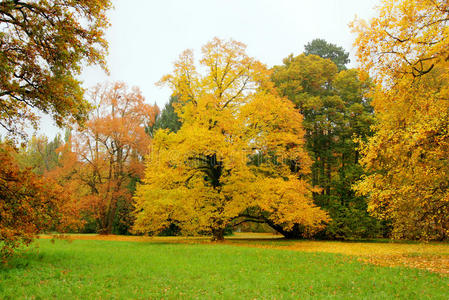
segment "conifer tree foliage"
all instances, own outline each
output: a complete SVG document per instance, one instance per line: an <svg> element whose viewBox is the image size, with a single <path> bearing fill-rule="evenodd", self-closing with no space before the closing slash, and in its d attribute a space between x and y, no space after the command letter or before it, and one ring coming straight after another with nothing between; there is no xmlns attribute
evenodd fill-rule
<svg viewBox="0 0 449 300"><path fill-rule="evenodd" d="M314 203L329 212L332 220L321 235L328 238L362 238L375 236L380 233L379 222L368 215L365 197L356 196L351 187L353 183L364 173L358 161L359 155L354 138L365 139L370 133L370 127L374 121L370 100L367 96L370 84L368 80L360 80L358 70L340 68L331 60L337 51L343 57L347 57L344 50L323 40L315 40L306 46L307 51L319 53L322 57L312 54L291 55L284 59L284 64L273 68L272 79L280 94L291 100L304 116L306 147L313 161L310 179L312 185L320 189L314 193Z"/></svg>
<svg viewBox="0 0 449 300"><path fill-rule="evenodd" d="M175 110L175 106L180 104L176 96L171 96L168 103L164 107L161 112L157 115L156 119L153 125L148 127L147 131L150 136L154 136L154 133L159 129L167 129L172 132L177 132L180 128L182 124Z"/></svg>
<svg viewBox="0 0 449 300"><path fill-rule="evenodd" d="M375 135L362 145L362 164L369 173L355 187L358 192L369 196L369 210L373 215L392 222L394 238L438 240L449 238L449 104L448 100L449 56L449 3L445 1L435 1L401 0L399 1L383 1L378 15L368 23L363 21L354 22L353 26L358 35L356 42L358 50L358 58L365 70L371 72L377 86L372 90L374 107L378 121L375 127Z"/></svg>
<svg viewBox="0 0 449 300"><path fill-rule="evenodd" d="M83 64L99 64L105 67L105 57L107 49L107 43L104 38L104 31L109 25L105 12L111 7L111 1L85 0L2 0L0 5L0 125L12 135L25 135L24 127L30 122L37 128L38 117L35 110L42 111L51 115L59 126L85 120L89 107L88 102L83 98L84 91L76 77L81 71Z"/></svg>
<svg viewBox="0 0 449 300"><path fill-rule="evenodd" d="M329 43L325 40L321 39L315 39L304 46L304 54L309 55L316 55L326 59L330 59L331 61L335 63L339 71L347 69L346 65L350 62L349 57L349 53L347 52L341 47L331 43Z"/></svg>
<svg viewBox="0 0 449 300"><path fill-rule="evenodd" d="M136 220L134 228L137 232L157 233L174 223L186 234L202 232L212 233L214 240L222 240L225 226L242 220L265 221L287 232L295 226L302 226L306 235L322 228L328 219L327 214L314 205L311 198L311 188L304 178L310 171L310 160L304 148L302 117L290 101L277 96L270 81L270 73L264 65L247 55L243 44L232 40L227 42L216 38L202 47L201 70L196 67L192 51L188 50L181 54L172 74L162 78L161 83L169 85L182 105L176 106L175 111L181 119L182 126L176 133L159 129L155 134L147 160L143 184L138 186L135 198L136 204Z"/></svg>

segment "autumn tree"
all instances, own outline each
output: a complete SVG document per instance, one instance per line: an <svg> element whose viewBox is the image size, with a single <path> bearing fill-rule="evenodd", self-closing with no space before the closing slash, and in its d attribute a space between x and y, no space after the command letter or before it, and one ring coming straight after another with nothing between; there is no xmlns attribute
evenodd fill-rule
<svg viewBox="0 0 449 300"><path fill-rule="evenodd" d="M304 131L302 127L302 116L289 101L278 96L273 89L270 79L270 73L265 66L245 53L245 45L235 41L224 41L216 38L202 47L201 72L197 69L191 50L187 50L181 54L172 74L162 78L161 83L169 85L182 105L176 106L175 111L181 119L182 126L176 133L161 129L156 132L147 161L143 184L138 187L136 195L136 220L134 228L139 232L158 233L174 222L184 234L211 233L214 240L222 240L227 225L244 221L267 222L286 235L295 226L301 226L309 234L323 227L323 223L329 219L326 214L312 203L310 185L303 179L309 172L310 160L304 149Z"/></svg>
<svg viewBox="0 0 449 300"><path fill-rule="evenodd" d="M272 79L280 94L291 100L304 116L306 147L310 154L313 161L310 179L312 185L320 188L314 194L314 202L320 207L325 209L330 213L332 220L326 228L324 236L330 238L359 238L372 236L378 233L379 223L366 213L366 203L364 197L356 196L350 187L364 173L358 162L359 155L354 140L356 136L362 139L367 137L374 119L367 92L369 87L369 80L360 80L358 71L352 69L340 71L336 64L326 57L333 58L333 53L338 51L342 57L346 57L344 51L338 47L321 40L315 40L306 46L307 51L320 53L323 57L312 54L291 55L284 59L284 64L273 68ZM332 50L327 50L327 46L331 47Z"/></svg>
<svg viewBox="0 0 449 300"><path fill-rule="evenodd" d="M36 111L39 110L52 115L58 126L84 120L87 115L89 104L83 99L84 91L77 78L84 64L99 64L105 67L104 59L108 45L104 39L104 31L109 25L105 13L111 6L111 1L83 0L76 1L70 0L2 0L0 5L0 126L13 135L24 135L23 126L30 123L36 127L38 119Z"/></svg>
<svg viewBox="0 0 449 300"><path fill-rule="evenodd" d="M145 133L145 128L153 123L158 110L157 106L146 104L143 96L138 88L128 89L124 83L98 85L90 91L91 101L94 106L89 115L89 119L83 128L79 128L72 134L70 150L73 154L73 159L67 159L59 171L69 177L68 184L78 184L79 197L83 198L88 207L100 233L108 234L112 232L114 224L126 222L128 227L132 220L128 217L132 207L132 190L131 186L135 180L139 179L143 171L142 159L149 149L150 137Z"/></svg>
<svg viewBox="0 0 449 300"><path fill-rule="evenodd" d="M372 90L374 107L378 121L375 127L375 135L362 145L363 165L369 173L355 188L359 193L369 195L369 210L373 215L391 222L393 227L393 237L412 239L447 239L449 235L449 180L449 104L448 100L449 50L448 22L449 18L449 4L445 1L432 1L402 0L400 1L383 1L379 9L379 15L369 22L357 21L352 26L358 34L356 42L358 50L358 58L363 68L371 73L376 83L376 88Z"/></svg>
<svg viewBox="0 0 449 300"><path fill-rule="evenodd" d="M105 68L104 58L106 53L107 44L104 38L104 30L109 24L104 12L111 7L110 1L82 0L78 1L66 0L2 0L0 6L0 126L7 131L10 137L25 136L24 127L30 123L37 129L39 111L50 114L59 126L85 121L89 105L84 99L80 81L76 78L85 64L99 64ZM61 188L48 178L38 178L31 170L19 168L15 159L16 153L12 147L2 145L0 157L0 243L4 256L20 244L29 244L35 234L58 223L65 223L73 208L65 205L71 202Z"/></svg>
<svg viewBox="0 0 449 300"><path fill-rule="evenodd" d="M73 201L63 188L54 181L37 175L29 168L21 169L14 157L15 150L10 146L4 143L0 145L0 259L5 261L19 248L30 244L37 234L41 233L47 230L57 230L61 232L65 230L76 229L81 224L78 220L78 210L73 205Z"/></svg>

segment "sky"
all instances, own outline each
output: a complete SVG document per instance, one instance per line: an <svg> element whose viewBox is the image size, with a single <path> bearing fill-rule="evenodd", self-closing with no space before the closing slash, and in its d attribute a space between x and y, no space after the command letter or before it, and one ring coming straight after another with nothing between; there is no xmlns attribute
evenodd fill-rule
<svg viewBox="0 0 449 300"><path fill-rule="evenodd" d="M353 44L355 36L347 25L357 17L368 20L376 14L375 7L381 0L201 0L113 0L114 8L109 14L111 25L105 36L109 43L109 54L106 61L111 75L107 75L98 67L89 67L85 69L80 78L86 88L105 82L123 81L130 86L139 86L148 103L155 103L162 108L168 100L171 93L169 89L155 86L162 76L173 71L173 63L184 49L193 49L197 59L201 56L200 47L215 37L237 40L246 44L248 54L270 66L282 64L282 59L292 53L297 55L304 51L304 45L316 38L320 38L344 48L351 53L351 68L356 66ZM44 133L51 138L59 131L49 118L44 116L38 134Z"/></svg>

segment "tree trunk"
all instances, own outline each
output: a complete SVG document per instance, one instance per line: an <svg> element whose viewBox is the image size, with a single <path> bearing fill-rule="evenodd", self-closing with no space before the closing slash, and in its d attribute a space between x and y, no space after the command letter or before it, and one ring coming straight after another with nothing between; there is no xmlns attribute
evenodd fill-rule
<svg viewBox="0 0 449 300"><path fill-rule="evenodd" d="M329 158L327 164L326 168L327 178L326 189L326 193L329 200L329 197L331 193L331 182L332 180L331 165Z"/></svg>
<svg viewBox="0 0 449 300"><path fill-rule="evenodd" d="M303 238L303 234L304 232L303 228L299 224L295 224L291 230L287 231L280 225L274 223L270 220L269 219L265 219L267 224L272 228L284 236L285 238L290 239L299 239Z"/></svg>
<svg viewBox="0 0 449 300"><path fill-rule="evenodd" d="M98 231L99 234L102 235L108 235L112 233L112 227L108 225L104 226L101 226L104 228L99 228Z"/></svg>
<svg viewBox="0 0 449 300"><path fill-rule="evenodd" d="M224 241L224 229L222 228L218 228L220 229L212 229L212 241L214 241L219 242Z"/></svg>
<svg viewBox="0 0 449 300"><path fill-rule="evenodd" d="M106 229L102 229L98 231L98 234L101 235L108 235L111 233Z"/></svg>

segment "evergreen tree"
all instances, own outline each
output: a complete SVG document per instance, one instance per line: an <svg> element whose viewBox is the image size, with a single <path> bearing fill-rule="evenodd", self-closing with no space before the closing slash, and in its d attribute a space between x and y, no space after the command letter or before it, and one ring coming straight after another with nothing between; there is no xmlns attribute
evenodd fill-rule
<svg viewBox="0 0 449 300"><path fill-rule="evenodd" d="M349 53L344 50L343 48L336 45L328 42L322 39L315 39L306 45L304 54L309 55L311 54L319 56L323 58L332 60L336 65L340 71L346 69L346 65L350 62L349 57Z"/></svg>
<svg viewBox="0 0 449 300"><path fill-rule="evenodd" d="M328 211L332 220L321 236L329 238L361 238L378 235L380 226L379 222L368 215L367 210L366 199L355 195L351 187L360 177L364 173L358 162L359 156L354 138L358 137L364 140L370 133L370 127L374 121L373 111L366 93L369 87L369 81L361 81L356 70L339 70L338 66L332 61L312 54L302 54L295 57L291 55L285 59L283 65L274 67L272 79L282 96L288 97L299 109L304 116L304 126L306 130L306 145L313 160L312 172L310 180L313 185L319 188L314 194L314 203ZM316 40L308 45L318 44ZM336 50L340 48L333 45ZM346 53L341 49L340 53ZM309 51L314 50L308 47Z"/></svg>
<svg viewBox="0 0 449 300"><path fill-rule="evenodd" d="M178 116L175 111L174 105L178 105L178 97L172 95L169 100L169 101L158 115L155 122L152 126L147 127L147 132L150 136L154 136L155 132L159 129L167 129L172 132L176 133L180 128L182 124Z"/></svg>

